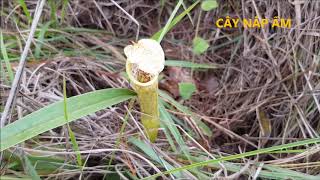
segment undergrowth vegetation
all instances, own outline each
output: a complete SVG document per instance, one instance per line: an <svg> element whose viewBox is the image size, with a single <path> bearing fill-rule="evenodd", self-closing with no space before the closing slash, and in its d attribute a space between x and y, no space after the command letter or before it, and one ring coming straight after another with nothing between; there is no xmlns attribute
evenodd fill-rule
<svg viewBox="0 0 320 180"><path fill-rule="evenodd" d="M124 1L80 0L1 0L0 73L1 149L0 179L212 179L320 179L320 102L320 10L320 1L230 0ZM157 141L149 142L140 120L142 114L136 94L132 89L125 68L126 60L122 49L131 42L143 38L152 38L161 43L166 55L165 69L159 76L159 100L160 126ZM272 29L217 28L214 21L224 16L253 18L257 16L271 19L275 16L292 18L293 27Z"/></svg>

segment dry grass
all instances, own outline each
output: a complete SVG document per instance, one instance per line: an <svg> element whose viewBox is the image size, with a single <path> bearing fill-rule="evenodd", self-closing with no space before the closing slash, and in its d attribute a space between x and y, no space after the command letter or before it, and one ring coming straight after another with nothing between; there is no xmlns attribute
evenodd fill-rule
<svg viewBox="0 0 320 180"><path fill-rule="evenodd" d="M320 1L310 0L295 4L291 1L251 0L220 1L218 9L208 13L202 12L198 29L193 26L198 20L201 9L197 8L164 38L163 45L168 59L178 59L210 64L221 64L220 68L213 70L191 72L191 69L167 68L162 81L167 81L168 85L161 86L175 97L177 84L181 79L196 82L198 92L189 100L183 101L176 97L179 102L189 107L212 129L213 134L210 138L203 134L188 115L171 110L194 134L195 141L190 140L185 133L181 131L190 151L195 154L199 151L217 155L224 155L245 152L259 148L269 147L308 138L319 137L320 127L320 14ZM56 36L66 38L44 42L40 61L30 59L22 76L20 88L11 117L17 119L42 107L63 98L62 89L62 73L66 73L68 97L99 89L114 87L129 87L128 82L122 74L125 60L122 54L122 48L135 38L137 26L111 2L94 0L86 1L70 0L66 10L66 16L50 28L48 40ZM141 134L137 127L139 110L135 105L132 111L118 147L116 143L120 135L120 129L129 108L127 102L71 123L81 150L85 152L86 167L81 170L77 169L67 168L59 164L56 172L43 176L49 179L68 179L77 178L94 179L101 178L107 173L115 173L121 177L127 170L141 178L160 171L155 162L128 142L128 137ZM313 175L319 175L320 165L319 149L312 149L304 153L293 155L288 153L263 155L237 161L243 165L248 164L243 170L245 175L227 173L220 167L206 169L209 173L221 178L243 178L254 177L259 168L257 162L275 165ZM165 1L164 7L157 1L144 1L119 1L119 5L139 21L141 26L140 37L150 36L164 25L176 3ZM66 127L62 127L40 135L37 139L28 141L22 149L27 153L55 154L65 158L65 163L75 159L70 143L67 139ZM213 23L218 18L226 15L253 18L257 15L271 19L275 16L292 17L294 27L290 29L266 29L262 30L252 29L217 29ZM17 56L21 50L14 42L14 36L21 40L27 36L27 22L22 10L10 1L2 1L6 16L1 16L1 27L8 43L8 51L11 57ZM152 147L158 154L177 167L188 163L172 150L166 137L161 133L160 138ZM194 57L191 46L193 37L196 33L210 42L210 49L203 55ZM108 32L68 31L61 27L68 27L100 29ZM0 84L1 98L5 99L10 87L2 80ZM46 5L42 20L43 24L52 19L49 5ZM37 0L25 1L32 15ZM114 155L114 161L108 168L108 160ZM12 174L13 170L7 169L4 174ZM195 177L190 174L185 174L189 178ZM61 15L61 9L56 14Z"/></svg>

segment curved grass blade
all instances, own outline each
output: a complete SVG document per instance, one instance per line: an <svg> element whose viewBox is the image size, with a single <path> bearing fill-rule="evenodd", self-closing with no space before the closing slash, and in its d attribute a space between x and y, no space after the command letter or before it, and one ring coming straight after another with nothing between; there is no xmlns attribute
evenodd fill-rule
<svg viewBox="0 0 320 180"><path fill-rule="evenodd" d="M45 107L26 116L8 125L1 129L1 137L0 152L15 145L19 143L29 139L41 133L45 132L49 130L63 125L67 123L64 116L64 109L63 100ZM114 88L115 89L105 89L87 93L77 96L72 97L67 99L68 107L68 118L69 116L68 122L73 121L82 117L93 113L97 111L127 100L133 97L135 97L135 93L131 90Z"/></svg>
<svg viewBox="0 0 320 180"><path fill-rule="evenodd" d="M5 176L0 176L0 179L11 180L32 180L32 178L30 177L26 177L28 176L24 177L19 177Z"/></svg>
<svg viewBox="0 0 320 180"><path fill-rule="evenodd" d="M79 147L74 134L69 124L69 119L67 105L67 98L66 87L66 83L65 74L63 74L63 97L64 113L64 117L66 121L68 132L72 143L72 147L73 149L76 153L77 163L80 168L82 165L82 160Z"/></svg>
<svg viewBox="0 0 320 180"><path fill-rule="evenodd" d="M22 8L22 9L28 20L28 23L31 23L32 22L32 18L25 2L25 0L19 0L19 4Z"/></svg>
<svg viewBox="0 0 320 180"><path fill-rule="evenodd" d="M166 60L165 63L166 66L181 67L187 68L204 69L214 69L218 67L217 65L202 64L190 62L189 61L177 60Z"/></svg>
<svg viewBox="0 0 320 180"><path fill-rule="evenodd" d="M179 9L183 2L183 0L179 0L173 11L170 16L166 24L157 40L160 43L162 40L164 36L168 31L171 23L174 17Z"/></svg>
<svg viewBox="0 0 320 180"><path fill-rule="evenodd" d="M162 175L167 174L173 173L188 169L192 169L192 168L205 166L212 163L218 163L218 162L231 160L240 159L245 157L252 156L259 154L269 153L273 151L290 148L306 145L311 144L315 144L320 143L320 138L311 138L313 139L309 139L292 143L275 146L267 148L260 149L244 153L240 154L237 154L210 160L204 161L197 163L195 163L181 167L177 168L167 171L160 173L158 173L143 179L153 179L157 177Z"/></svg>
<svg viewBox="0 0 320 180"><path fill-rule="evenodd" d="M10 85L13 80L14 78L14 73L13 73L11 65L9 61L8 55L6 49L6 47L4 43L4 40L2 31L0 31L0 45L2 46L0 46L2 57L4 61L6 66L6 70L7 70L10 82ZM0 57L1 59L1 55ZM2 63L1 61L0 63Z"/></svg>
<svg viewBox="0 0 320 180"><path fill-rule="evenodd" d="M200 1L198 0L189 7L184 11L172 20L168 26L161 29L150 38L156 40L159 42L161 42L162 38L160 39L161 34L163 34L163 36L169 31L178 23L195 7ZM163 30L164 32L164 33L162 32Z"/></svg>
<svg viewBox="0 0 320 180"><path fill-rule="evenodd" d="M44 25L43 26L38 34L38 38L37 39L38 43L36 45L35 53L35 57L38 59L40 59L40 55L42 46L45 44L45 35L49 27L52 22L53 21L50 21L48 22Z"/></svg>
<svg viewBox="0 0 320 180"><path fill-rule="evenodd" d="M26 167L25 167L27 172L31 177L33 180L41 180L41 179L34 167L31 163L29 159L25 154L24 157L24 162Z"/></svg>
<svg viewBox="0 0 320 180"><path fill-rule="evenodd" d="M192 111L187 108L189 107L184 106L178 102L176 101L169 95L165 92L160 90L159 93L160 96L164 99L165 99L171 104L175 107L181 112L192 117L198 126L202 131L204 134L210 137L212 136L212 132L210 128L204 123L198 118L200 117L195 116Z"/></svg>
<svg viewBox="0 0 320 180"><path fill-rule="evenodd" d="M63 0L63 2L61 12L61 23L63 23L65 16L67 8L69 1L70 0Z"/></svg>
<svg viewBox="0 0 320 180"><path fill-rule="evenodd" d="M164 167L165 169L170 170L174 169L174 168L171 164L166 161L156 153L154 149L149 145L142 141L134 137L130 137L129 140L129 142L133 144L139 148L141 150L154 161L155 161ZM182 174L179 172L175 173L173 173L174 176L178 178L182 178Z"/></svg>

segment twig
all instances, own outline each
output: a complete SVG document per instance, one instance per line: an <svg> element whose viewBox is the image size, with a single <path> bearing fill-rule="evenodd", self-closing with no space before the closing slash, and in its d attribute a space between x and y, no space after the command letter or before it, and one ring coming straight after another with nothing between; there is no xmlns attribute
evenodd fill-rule
<svg viewBox="0 0 320 180"><path fill-rule="evenodd" d="M39 1L37 4L35 13L30 32L22 54L20 60L19 65L14 78L11 88L3 113L1 115L0 124L0 128L1 128L5 125L7 117L10 111L12 103L16 95L22 73L25 65L26 59L35 31L43 9L45 2L45 0L41 0L40 4ZM3 154L1 151L0 156L0 163L2 160Z"/></svg>
<svg viewBox="0 0 320 180"><path fill-rule="evenodd" d="M22 73L25 65L26 59L36 28L42 12L43 7L45 3L45 0L41 0L41 1L36 8L36 9L34 17L29 35L27 41L20 59L19 65L15 75L15 77L12 84L8 99L7 100L4 110L1 117L0 124L0 128L1 128L5 125L7 117L11 107L12 103L17 91Z"/></svg>

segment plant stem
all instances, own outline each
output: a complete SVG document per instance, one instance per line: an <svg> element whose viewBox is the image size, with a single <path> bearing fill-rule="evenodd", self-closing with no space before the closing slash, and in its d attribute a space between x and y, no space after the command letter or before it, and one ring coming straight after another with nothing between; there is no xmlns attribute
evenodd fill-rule
<svg viewBox="0 0 320 180"><path fill-rule="evenodd" d="M158 104L158 78L157 76L152 78L152 79L147 82L145 82L146 79L145 74L139 74L137 78L137 80L132 74L132 72L130 63L127 63L126 67L127 73L132 83L133 88L137 94L141 110L141 121L144 127L147 136L152 143L156 140L158 132L158 129L160 125L159 113Z"/></svg>

